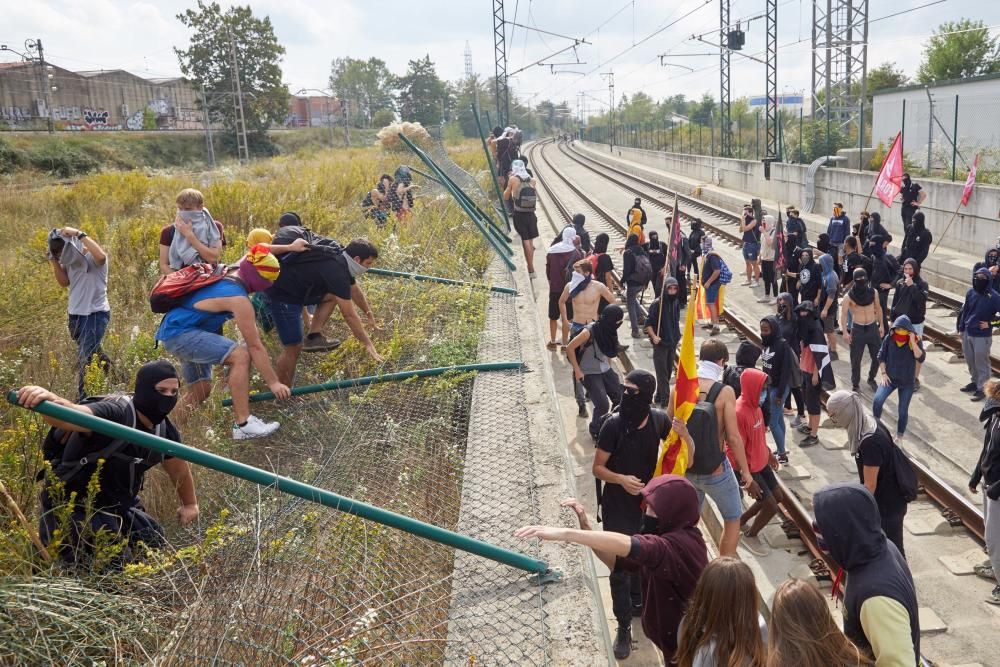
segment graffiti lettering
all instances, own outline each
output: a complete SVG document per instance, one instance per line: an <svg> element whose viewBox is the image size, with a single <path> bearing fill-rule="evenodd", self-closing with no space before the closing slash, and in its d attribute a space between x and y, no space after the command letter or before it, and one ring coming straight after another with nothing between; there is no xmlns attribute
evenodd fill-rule
<svg viewBox="0 0 1000 667"><path fill-rule="evenodd" d="M169 114L169 105L167 99L157 99L149 101L148 108L158 115L164 116Z"/></svg>
<svg viewBox="0 0 1000 667"><path fill-rule="evenodd" d="M96 110L85 108L83 112L85 124L93 126L105 126L108 124L109 116L109 112L104 110Z"/></svg>
<svg viewBox="0 0 1000 667"><path fill-rule="evenodd" d="M144 110L137 111L127 118L125 126L129 130L143 130Z"/></svg>

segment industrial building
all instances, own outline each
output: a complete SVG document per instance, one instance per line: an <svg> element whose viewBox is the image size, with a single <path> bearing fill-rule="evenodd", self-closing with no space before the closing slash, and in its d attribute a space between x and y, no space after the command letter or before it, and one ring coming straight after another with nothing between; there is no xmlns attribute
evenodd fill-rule
<svg viewBox="0 0 1000 667"><path fill-rule="evenodd" d="M29 62L0 63L0 127L11 129L40 129L46 126L46 118L50 115L57 130L105 130L142 129L146 109L151 110L155 129L203 129L203 116L198 103L196 90L183 78L146 79L122 70L106 70L74 72L52 65L44 73L37 63ZM51 86L47 97L45 81Z"/></svg>

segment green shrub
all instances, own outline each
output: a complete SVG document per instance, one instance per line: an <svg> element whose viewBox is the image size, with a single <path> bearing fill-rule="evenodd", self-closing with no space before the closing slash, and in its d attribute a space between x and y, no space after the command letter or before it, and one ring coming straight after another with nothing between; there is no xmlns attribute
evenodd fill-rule
<svg viewBox="0 0 1000 667"><path fill-rule="evenodd" d="M28 153L29 164L34 168L61 178L67 178L95 171L99 166L98 160L77 146L58 140L51 140L42 144Z"/></svg>
<svg viewBox="0 0 1000 667"><path fill-rule="evenodd" d="M12 146L2 139L0 139L0 173L12 173L24 167L27 162L27 158L24 152Z"/></svg>

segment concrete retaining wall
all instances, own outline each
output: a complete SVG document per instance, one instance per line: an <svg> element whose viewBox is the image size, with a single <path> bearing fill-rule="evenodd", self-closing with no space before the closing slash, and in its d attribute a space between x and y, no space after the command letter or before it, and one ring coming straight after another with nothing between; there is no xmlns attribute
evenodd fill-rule
<svg viewBox="0 0 1000 667"><path fill-rule="evenodd" d="M764 179L764 167L761 162L615 147L615 155L657 169L669 171L712 185L803 207L806 200L805 181L807 165L772 163L770 180ZM941 246L977 255L996 243L1000 230L998 215L1000 208L1000 187L978 185L968 207L961 210ZM821 168L816 175L817 202L813 212L824 214L832 209L833 202L841 201L854 221L862 209L874 183L875 173L847 169ZM925 179L917 179L927 193L923 209L927 217L928 226L936 236L940 236L960 201L964 183ZM898 199L890 212L874 197L869 204L869 211L879 211L890 232L901 239L903 234ZM597 152L608 153L607 145L581 142ZM725 201L714 202L708 196L703 198L719 205L732 206L735 202Z"/></svg>

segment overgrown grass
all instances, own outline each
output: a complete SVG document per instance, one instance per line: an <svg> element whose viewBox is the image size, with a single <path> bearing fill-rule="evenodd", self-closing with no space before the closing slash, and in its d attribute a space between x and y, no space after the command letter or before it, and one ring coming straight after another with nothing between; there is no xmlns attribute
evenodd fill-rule
<svg viewBox="0 0 1000 667"><path fill-rule="evenodd" d="M88 572L67 583L62 567L41 560L24 529L5 505L0 510L0 595L14 606L0 613L0 628L24 621L24 604L63 610L69 625L59 626L56 614L39 613L0 646L0 661L101 660L120 665L147 661L154 652L177 664L221 655L250 662L280 655L297 661L315 653L341 655L344 665L382 655L403 636L424 637L403 662L432 660L440 656L446 631L451 550L323 509L305 507L212 471L195 470L204 531L181 529L172 518L177 499L161 471L150 473L142 496L147 509L165 523L172 547L151 553L122 572ZM194 183L182 174L107 173L85 177L73 186L0 193L0 246L7 249L0 270L0 381L4 390L33 382L70 397L75 389L74 348L65 325L65 291L56 286L44 256L47 229L69 225L87 230L109 253L112 320L104 346L117 365L109 377L92 368L87 381L92 394L128 389L138 365L164 354L151 341L159 319L148 311L147 291L156 278L157 238L161 226L172 221L176 191L191 185L201 189L214 216L225 223L229 244L222 258L233 262L242 254L245 235L253 226L274 229L281 212L295 209L311 229L343 241L365 234L380 246L380 267L482 281L493 253L457 207L432 192L419 200L413 220L379 229L363 219L357 204L381 172L392 172L398 161L368 147L309 155L304 153L203 174ZM221 406L223 385L184 427L184 443L299 478L448 527L456 523L472 377L468 374L333 395L290 406L255 404L255 413L284 423L276 437L250 446L234 444L228 437L232 414ZM483 291L370 276L361 280L383 328L372 336L386 363L376 367L335 314L328 335L348 341L332 354L303 359L297 383L475 361L489 296ZM0 474L25 515L37 516L35 472L42 467L39 446L45 430L36 416L0 404ZM143 630L139 644L118 633L92 632L88 623L119 624L119 613L130 610ZM456 158L475 166L478 147L459 147ZM233 634L257 632L253 651ZM41 631L57 633L58 641L41 643ZM243 609L239 624L231 619L235 607Z"/></svg>

